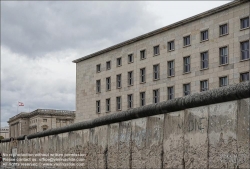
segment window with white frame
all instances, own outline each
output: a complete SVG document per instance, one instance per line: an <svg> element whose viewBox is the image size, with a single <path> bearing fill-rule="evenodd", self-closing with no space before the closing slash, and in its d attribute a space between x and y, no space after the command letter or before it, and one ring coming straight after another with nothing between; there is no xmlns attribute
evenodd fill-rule
<svg viewBox="0 0 250 169"><path fill-rule="evenodd" d="M129 94L128 97L128 109L133 108L133 94Z"/></svg>
<svg viewBox="0 0 250 169"><path fill-rule="evenodd" d="M97 80L96 83L96 92L99 93L101 92L101 80Z"/></svg>
<svg viewBox="0 0 250 169"><path fill-rule="evenodd" d="M128 57L128 63L132 63L134 59L133 58L133 54L129 54Z"/></svg>
<svg viewBox="0 0 250 169"><path fill-rule="evenodd" d="M190 83L186 84L183 84L183 90L184 96L185 96L189 95L191 91L190 90L191 86L190 88Z"/></svg>
<svg viewBox="0 0 250 169"><path fill-rule="evenodd" d="M106 68L107 70L111 69L111 61L107 61L106 64Z"/></svg>
<svg viewBox="0 0 250 169"><path fill-rule="evenodd" d="M145 95L146 97L145 92L140 92L140 106L144 106L146 102L146 100Z"/></svg>
<svg viewBox="0 0 250 169"><path fill-rule="evenodd" d="M222 77L220 77L219 80L220 85L219 83L220 88L221 87L229 85L228 84L228 77L226 76Z"/></svg>
<svg viewBox="0 0 250 169"><path fill-rule="evenodd" d="M243 41L245 42L241 42L240 46L241 44L241 60L249 59L249 41Z"/></svg>
<svg viewBox="0 0 250 169"><path fill-rule="evenodd" d="M133 85L133 71L129 71L131 72L128 72L128 84L129 86Z"/></svg>
<svg viewBox="0 0 250 169"><path fill-rule="evenodd" d="M101 64L97 64L99 65L96 65L96 70L97 74L99 72L101 72Z"/></svg>
<svg viewBox="0 0 250 169"><path fill-rule="evenodd" d="M208 80L202 80L204 81L200 81L200 91L203 92L203 91L207 91L209 86L208 85Z"/></svg>
<svg viewBox="0 0 250 169"><path fill-rule="evenodd" d="M160 67L158 63L157 65L153 65L153 80L158 80L160 77Z"/></svg>
<svg viewBox="0 0 250 169"><path fill-rule="evenodd" d="M154 48L154 55L159 55L160 53L159 45L155 46L154 46L153 50Z"/></svg>
<svg viewBox="0 0 250 169"><path fill-rule="evenodd" d="M175 49L174 41L170 41L169 43L168 41L168 50L171 51Z"/></svg>
<svg viewBox="0 0 250 169"><path fill-rule="evenodd" d="M168 87L168 100L174 99L174 87L172 86L173 87Z"/></svg>
<svg viewBox="0 0 250 169"><path fill-rule="evenodd" d="M146 58L146 50L141 50L140 53L140 59L142 60Z"/></svg>
<svg viewBox="0 0 250 169"><path fill-rule="evenodd" d="M117 97L116 98L116 107L117 111L121 110L121 96Z"/></svg>
<svg viewBox="0 0 250 169"><path fill-rule="evenodd" d="M117 67L121 66L122 64L122 58L120 57L121 58L117 58Z"/></svg>
<svg viewBox="0 0 250 169"><path fill-rule="evenodd" d="M183 71L184 69L184 73L186 73L190 72L190 56L186 56L188 57L184 57L183 60L184 65L182 66L184 66Z"/></svg>
<svg viewBox="0 0 250 169"><path fill-rule="evenodd" d="M184 48L185 46L189 46L191 43L190 39L190 35L183 37L183 44Z"/></svg>
<svg viewBox="0 0 250 169"><path fill-rule="evenodd" d="M110 106L111 106L110 102L110 98L109 98L107 99L106 100L106 112L110 112L111 111Z"/></svg>
<svg viewBox="0 0 250 169"><path fill-rule="evenodd" d="M141 68L140 71L140 83L142 83L146 82L146 69L145 68Z"/></svg>
<svg viewBox="0 0 250 169"><path fill-rule="evenodd" d="M155 89L157 90L153 90L153 103L159 103L160 99L160 96L159 89Z"/></svg>
<svg viewBox="0 0 250 169"><path fill-rule="evenodd" d="M219 30L220 28L220 36L228 34L228 24L222 24L224 25L220 25Z"/></svg>
<svg viewBox="0 0 250 169"><path fill-rule="evenodd" d="M250 81L249 80L249 72L244 72L246 73L241 73L240 76L240 82Z"/></svg>
<svg viewBox="0 0 250 169"><path fill-rule="evenodd" d="M208 35L208 30L203 30L205 31L201 31L201 41L205 41L208 40L209 36Z"/></svg>
<svg viewBox="0 0 250 169"><path fill-rule="evenodd" d="M107 77L109 78L106 78L106 91L112 90L111 89L111 77Z"/></svg>
<svg viewBox="0 0 250 169"><path fill-rule="evenodd" d="M115 77L118 77L116 78L117 84L117 88L121 88L122 87L122 83L121 74L119 74Z"/></svg>
<svg viewBox="0 0 250 169"><path fill-rule="evenodd" d="M206 51L207 52L202 52L201 55L201 69L207 69L209 65L208 56L208 52Z"/></svg>
<svg viewBox="0 0 250 169"><path fill-rule="evenodd" d="M174 76L174 61L168 61L168 76Z"/></svg>
<svg viewBox="0 0 250 169"><path fill-rule="evenodd" d="M96 103L96 113L100 113L101 111L101 106L100 108L101 105L100 100L97 100Z"/></svg>
<svg viewBox="0 0 250 169"><path fill-rule="evenodd" d="M240 20L241 24L241 29L249 28L249 17L244 17L246 18L243 18Z"/></svg>
<svg viewBox="0 0 250 169"><path fill-rule="evenodd" d="M228 47L226 46L227 47L223 47L219 48L220 56L220 65L227 64L228 64Z"/></svg>

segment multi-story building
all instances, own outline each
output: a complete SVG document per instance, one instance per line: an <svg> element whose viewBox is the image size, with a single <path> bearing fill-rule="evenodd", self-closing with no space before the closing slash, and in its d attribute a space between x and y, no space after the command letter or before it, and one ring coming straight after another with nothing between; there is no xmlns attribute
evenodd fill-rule
<svg viewBox="0 0 250 169"><path fill-rule="evenodd" d="M0 130L0 136L2 136L2 138L9 138L9 127L1 127Z"/></svg>
<svg viewBox="0 0 250 169"><path fill-rule="evenodd" d="M76 117L77 121L82 121L91 119L111 113L122 111L141 106L185 96L190 94L238 83L249 80L250 61L249 60L249 39L250 35L249 22L249 16L250 2L245 0L240 1L234 1L216 8L156 30L83 57L73 61L76 65Z"/></svg>
<svg viewBox="0 0 250 169"><path fill-rule="evenodd" d="M62 110L44 109L38 109L28 113L24 112L20 113L15 116L10 118L8 122L9 124L10 133L10 137L17 137L19 136L32 134L34 133L43 131L49 129L61 127L74 123L75 115L75 111Z"/></svg>

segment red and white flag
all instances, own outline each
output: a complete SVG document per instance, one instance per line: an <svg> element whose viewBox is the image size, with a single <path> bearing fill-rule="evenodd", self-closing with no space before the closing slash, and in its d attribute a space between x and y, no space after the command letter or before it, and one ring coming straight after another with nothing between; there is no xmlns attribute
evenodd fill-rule
<svg viewBox="0 0 250 169"><path fill-rule="evenodd" d="M21 102L18 102L18 106L23 106L25 105Z"/></svg>

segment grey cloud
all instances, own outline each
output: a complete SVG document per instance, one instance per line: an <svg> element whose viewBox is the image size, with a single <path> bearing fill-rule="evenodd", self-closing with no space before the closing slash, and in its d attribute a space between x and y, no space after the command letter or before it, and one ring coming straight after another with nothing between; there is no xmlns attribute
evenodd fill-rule
<svg viewBox="0 0 250 169"><path fill-rule="evenodd" d="M23 56L14 53L4 47L2 47L1 55L3 56L1 64L1 115L2 127L7 125L6 121L17 113L17 102L20 101L24 103L25 107L20 107L18 112L24 111L25 112L32 111L39 108L52 109L71 110L75 110L75 73L74 64L69 62L68 60L73 60L74 54L68 53L61 55L61 52L53 54L56 56L60 55L61 57L67 59L61 59L58 63L58 60L45 56L42 58L35 59L31 59L27 57L20 57Z"/></svg>
<svg viewBox="0 0 250 169"><path fill-rule="evenodd" d="M2 9L1 14L2 22L1 39L2 45L9 47L13 52L25 54L32 57L42 56L44 53L57 51L67 49L85 49L90 52L93 52L128 39L154 29L154 15L148 13L143 7L146 3L142 2L92 2L80 1L68 2L64 1L62 2L2 2Z"/></svg>

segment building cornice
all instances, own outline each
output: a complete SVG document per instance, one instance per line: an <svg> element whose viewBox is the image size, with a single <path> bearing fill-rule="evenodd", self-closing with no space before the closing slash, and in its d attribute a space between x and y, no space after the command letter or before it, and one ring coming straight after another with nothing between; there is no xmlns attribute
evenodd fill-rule
<svg viewBox="0 0 250 169"><path fill-rule="evenodd" d="M38 115L42 115L57 116L68 116L75 117L75 111L61 110L45 109L38 109L36 110L35 110L29 113L24 112L20 113L15 116L10 118L8 122L9 123L20 118L30 118Z"/></svg>
<svg viewBox="0 0 250 169"><path fill-rule="evenodd" d="M158 29L142 35L123 42L110 47L104 49L99 51L72 61L73 63L77 63L102 54L122 47L133 43L150 37L167 31L172 29L197 20L211 15L228 9L239 5L250 1L247 0L236 0L232 2L226 4L212 9L194 16L188 18L177 22L172 24Z"/></svg>

